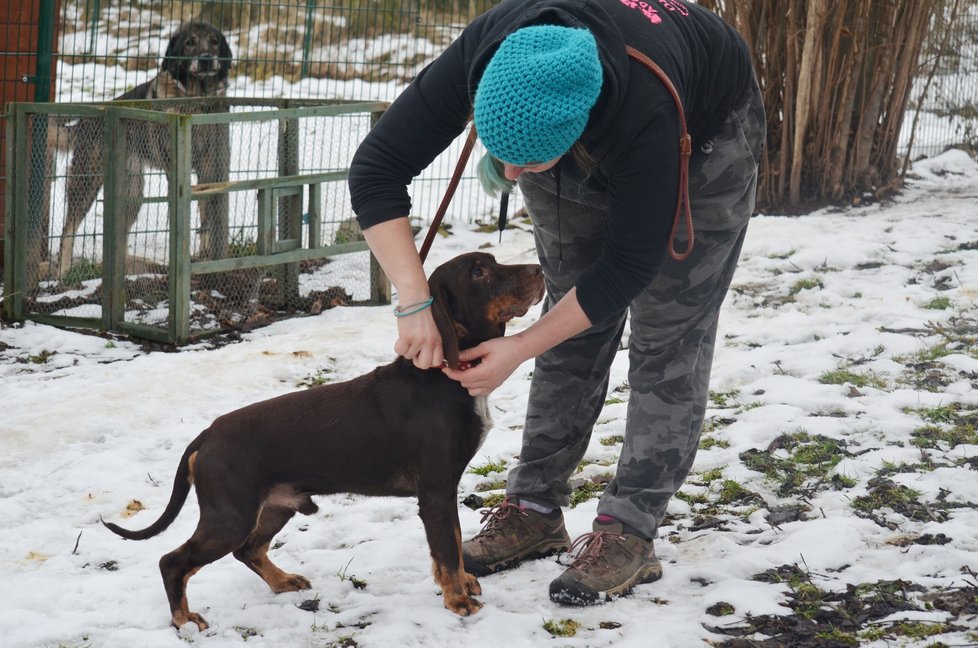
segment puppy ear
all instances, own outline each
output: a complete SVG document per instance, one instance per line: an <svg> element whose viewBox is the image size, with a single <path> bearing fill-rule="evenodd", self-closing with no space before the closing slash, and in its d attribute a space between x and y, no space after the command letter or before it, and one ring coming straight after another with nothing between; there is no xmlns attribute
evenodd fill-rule
<svg viewBox="0 0 978 648"><path fill-rule="evenodd" d="M178 71L179 62L175 57L179 56L179 51L180 47L178 43L182 30L178 30L169 40L161 66L161 70L168 72L175 76Z"/></svg>
<svg viewBox="0 0 978 648"><path fill-rule="evenodd" d="M443 351L448 366L453 369L457 369L459 365L459 340L456 322L451 318L451 295L442 287L435 291L432 307L432 312L437 326L442 339Z"/></svg>
<svg viewBox="0 0 978 648"><path fill-rule="evenodd" d="M220 42L219 47L219 57L220 79L228 79L233 56L232 51L223 33L219 32L219 38Z"/></svg>

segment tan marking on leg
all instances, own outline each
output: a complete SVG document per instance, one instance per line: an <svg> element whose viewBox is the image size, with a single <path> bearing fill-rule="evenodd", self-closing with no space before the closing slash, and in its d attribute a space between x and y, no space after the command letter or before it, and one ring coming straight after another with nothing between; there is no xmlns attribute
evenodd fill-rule
<svg viewBox="0 0 978 648"><path fill-rule="evenodd" d="M444 602L446 608L462 616L468 616L477 612L483 607L482 603L471 596L482 592L476 579L465 572L463 566L461 550L461 536L460 529L456 527L455 532L458 557L457 563L454 568L433 561L433 571L435 579L442 589Z"/></svg>
<svg viewBox="0 0 978 648"><path fill-rule="evenodd" d="M287 573L271 562L267 555L269 545L265 544L248 557L246 564L262 578L275 593L280 593L304 590L312 588L310 581L301 575Z"/></svg>
<svg viewBox="0 0 978 648"><path fill-rule="evenodd" d="M189 481L191 484L195 483L195 468L197 457L198 452L194 451L190 456L188 460Z"/></svg>
<svg viewBox="0 0 978 648"><path fill-rule="evenodd" d="M186 593L187 585L190 578L198 572L200 568L195 568L183 577L183 591L180 603L180 608L173 611L172 615L171 624L178 629L187 622L192 622L196 624L200 632L206 630L209 626L202 616L189 610L188 600Z"/></svg>

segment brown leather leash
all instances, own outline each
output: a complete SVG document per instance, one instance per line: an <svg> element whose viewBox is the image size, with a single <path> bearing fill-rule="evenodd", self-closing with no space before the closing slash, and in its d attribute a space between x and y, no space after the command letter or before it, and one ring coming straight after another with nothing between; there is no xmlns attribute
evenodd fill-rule
<svg viewBox="0 0 978 648"><path fill-rule="evenodd" d="M449 205L459 183L466 164L470 156L477 138L474 122L469 129L469 133L444 196L435 214L419 253L422 263L424 262Z"/></svg>
<svg viewBox="0 0 978 648"><path fill-rule="evenodd" d="M626 45L627 54L641 63L656 75L670 93L677 107L680 126L679 151L680 155L679 182L679 192L676 209L670 233L668 249L670 256L677 261L682 261L689 257L693 249L695 238L688 192L689 161L691 156L691 137L688 131L682 102L677 91L666 73L643 53L630 46ZM444 196L435 214L419 253L422 263L424 262L460 180L477 138L476 128L473 122ZM675 250L675 240L681 220L684 223L688 240L686 249L682 252Z"/></svg>
<svg viewBox="0 0 978 648"><path fill-rule="evenodd" d="M679 195L669 240L669 253L672 258L678 261L684 261L692 252L695 238L688 192L689 162L691 154L691 137L688 132L682 101L672 83L664 71L643 53L630 46L626 45L626 53L657 75L671 95L677 107L680 124L680 134L679 149L680 157L679 180ZM681 219L684 223L688 239L687 248L682 252L677 252L675 248L676 236Z"/></svg>

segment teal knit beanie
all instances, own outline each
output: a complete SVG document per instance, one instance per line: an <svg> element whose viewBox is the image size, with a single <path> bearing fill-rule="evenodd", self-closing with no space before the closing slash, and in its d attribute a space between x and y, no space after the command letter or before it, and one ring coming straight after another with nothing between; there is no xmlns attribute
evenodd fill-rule
<svg viewBox="0 0 978 648"><path fill-rule="evenodd" d="M566 153L583 132L601 90L603 75L596 42L591 32L586 29L547 25L523 27L506 37L488 64L477 88L474 104L474 118L477 131L489 153L503 162L522 166L547 162Z"/></svg>

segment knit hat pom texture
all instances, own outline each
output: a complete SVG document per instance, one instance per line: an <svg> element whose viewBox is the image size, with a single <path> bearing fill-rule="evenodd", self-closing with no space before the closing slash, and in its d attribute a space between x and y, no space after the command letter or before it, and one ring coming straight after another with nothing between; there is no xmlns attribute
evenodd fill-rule
<svg viewBox="0 0 978 648"><path fill-rule="evenodd" d="M566 153L583 132L601 89L603 75L595 38L587 29L547 25L520 28L505 39L487 65L476 92L474 110L476 129L489 153L503 162L522 166L547 162Z"/></svg>

